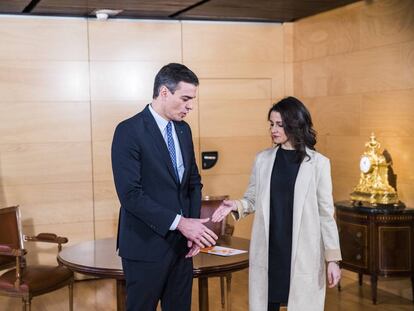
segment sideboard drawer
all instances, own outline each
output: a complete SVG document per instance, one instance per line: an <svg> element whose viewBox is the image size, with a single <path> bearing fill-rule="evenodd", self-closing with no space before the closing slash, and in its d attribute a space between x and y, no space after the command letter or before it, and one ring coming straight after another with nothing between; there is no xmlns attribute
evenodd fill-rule
<svg viewBox="0 0 414 311"><path fill-rule="evenodd" d="M366 225L356 224L346 222L338 220L340 242L342 253L342 260L343 264L347 264L361 268L368 268L368 256L367 252L368 248L368 228Z"/></svg>

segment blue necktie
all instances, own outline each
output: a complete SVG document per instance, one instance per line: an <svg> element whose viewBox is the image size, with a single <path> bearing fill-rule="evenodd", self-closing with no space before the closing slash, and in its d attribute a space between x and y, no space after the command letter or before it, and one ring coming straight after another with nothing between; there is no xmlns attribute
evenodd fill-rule
<svg viewBox="0 0 414 311"><path fill-rule="evenodd" d="M178 182L180 181L179 176L177 165L176 156L175 146L172 134L172 121L168 122L166 129L167 131L167 145L170 156L173 166L176 177Z"/></svg>

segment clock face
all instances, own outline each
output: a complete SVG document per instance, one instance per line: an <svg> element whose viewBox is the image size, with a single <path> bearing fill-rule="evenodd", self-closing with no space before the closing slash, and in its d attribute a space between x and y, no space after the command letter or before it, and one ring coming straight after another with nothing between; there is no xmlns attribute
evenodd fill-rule
<svg viewBox="0 0 414 311"><path fill-rule="evenodd" d="M360 161L360 170L364 173L368 173L371 169L371 161L368 156L363 156Z"/></svg>

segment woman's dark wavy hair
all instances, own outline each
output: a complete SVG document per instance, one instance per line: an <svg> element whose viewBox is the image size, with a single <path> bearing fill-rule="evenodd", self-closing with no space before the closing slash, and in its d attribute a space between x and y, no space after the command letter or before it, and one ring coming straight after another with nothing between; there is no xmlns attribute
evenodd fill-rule
<svg viewBox="0 0 414 311"><path fill-rule="evenodd" d="M297 161L302 162L307 156L310 160L310 156L306 153L306 147L312 150L315 150L316 138L316 132L313 128L313 125L310 113L303 103L295 97L286 97L272 106L268 113L268 120L270 120L270 114L274 111L280 113L285 133L297 152Z"/></svg>

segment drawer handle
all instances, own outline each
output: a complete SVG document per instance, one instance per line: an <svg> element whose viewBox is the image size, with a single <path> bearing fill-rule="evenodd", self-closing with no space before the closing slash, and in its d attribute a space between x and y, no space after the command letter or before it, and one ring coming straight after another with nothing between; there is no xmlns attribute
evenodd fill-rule
<svg viewBox="0 0 414 311"><path fill-rule="evenodd" d="M357 254L356 257L357 260L361 260L362 256L359 254Z"/></svg>
<svg viewBox="0 0 414 311"><path fill-rule="evenodd" d="M356 235L359 239L362 235L362 233L361 232L357 232Z"/></svg>

